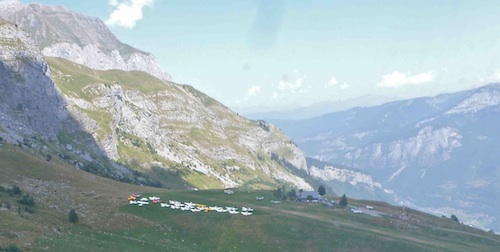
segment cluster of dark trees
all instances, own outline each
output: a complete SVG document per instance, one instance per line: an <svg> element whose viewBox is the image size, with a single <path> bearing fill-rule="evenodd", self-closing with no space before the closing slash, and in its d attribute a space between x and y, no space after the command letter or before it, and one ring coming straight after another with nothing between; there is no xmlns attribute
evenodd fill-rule
<svg viewBox="0 0 500 252"><path fill-rule="evenodd" d="M297 199L297 194L295 190L293 188L286 192L286 187L284 186L280 187L279 187L274 190L273 191L273 196L278 200L288 200L293 201Z"/></svg>
<svg viewBox="0 0 500 252"><path fill-rule="evenodd" d="M6 188L2 186L0 186L0 192L6 192L10 197L15 198L21 198L16 201L22 206L18 206L18 210L20 214L24 209L24 212L30 213L34 213L36 204L34 197L28 194L23 194L23 193L20 187L16 185L15 185L10 188ZM9 202L9 206L10 208L10 204Z"/></svg>

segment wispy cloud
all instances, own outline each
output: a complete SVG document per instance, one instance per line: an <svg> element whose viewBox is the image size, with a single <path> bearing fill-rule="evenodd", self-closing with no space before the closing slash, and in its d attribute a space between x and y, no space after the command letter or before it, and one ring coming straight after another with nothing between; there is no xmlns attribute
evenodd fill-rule
<svg viewBox="0 0 500 252"><path fill-rule="evenodd" d="M489 82L500 82L500 69L499 69L489 78Z"/></svg>
<svg viewBox="0 0 500 252"><path fill-rule="evenodd" d="M261 88L261 87L257 85L256 86L252 86L248 91L248 93L247 91L248 96L254 96L258 94L259 92L260 94Z"/></svg>
<svg viewBox="0 0 500 252"><path fill-rule="evenodd" d="M291 91L293 92L301 88L304 80L303 78L299 78L294 81L281 80L278 84L278 88L283 91Z"/></svg>
<svg viewBox="0 0 500 252"><path fill-rule="evenodd" d="M383 87L397 87L407 85L417 85L434 81L434 76L432 72L426 72L415 75L411 75L399 72L398 70L393 72L382 76L382 80L378 84L378 86Z"/></svg>
<svg viewBox="0 0 500 252"><path fill-rule="evenodd" d="M330 88L334 87L341 91L345 90L349 88L349 85L345 82L344 81L341 85L340 83L334 75L325 85L325 87Z"/></svg>
<svg viewBox="0 0 500 252"><path fill-rule="evenodd" d="M135 26L137 21L141 20L143 17L143 8L147 6L153 6L155 0L109 0L108 2L114 9L111 13L107 20L105 21L107 25L114 26L120 26L131 29Z"/></svg>
<svg viewBox="0 0 500 252"><path fill-rule="evenodd" d="M338 79L337 81L336 77L333 76L330 80L327 85L332 86L336 86L338 83Z"/></svg>
<svg viewBox="0 0 500 252"><path fill-rule="evenodd" d="M349 88L349 86L345 81L343 84L339 86L340 90L345 90Z"/></svg>

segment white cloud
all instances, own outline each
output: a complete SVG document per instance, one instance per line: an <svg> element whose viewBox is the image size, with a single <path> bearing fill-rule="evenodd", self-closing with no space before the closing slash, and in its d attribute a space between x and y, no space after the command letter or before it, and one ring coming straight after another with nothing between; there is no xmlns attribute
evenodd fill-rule
<svg viewBox="0 0 500 252"><path fill-rule="evenodd" d="M383 87L397 87L407 85L417 85L429 82L431 82L434 80L434 76L432 72L426 72L415 75L411 75L403 73L396 71L393 72L382 76L382 80L378 85L378 86Z"/></svg>
<svg viewBox="0 0 500 252"><path fill-rule="evenodd" d="M484 78L479 78L479 81L483 83L487 83L500 82L500 69L498 69L494 74L488 77Z"/></svg>
<svg viewBox="0 0 500 252"><path fill-rule="evenodd" d="M490 77L490 82L500 82L500 69L498 69L493 76Z"/></svg>
<svg viewBox="0 0 500 252"><path fill-rule="evenodd" d="M345 90L349 88L349 85L345 82L339 87L341 90Z"/></svg>
<svg viewBox="0 0 500 252"><path fill-rule="evenodd" d="M252 86L248 91L248 93L247 91L248 96L254 96L258 94L259 92L260 94L261 88L260 86Z"/></svg>
<svg viewBox="0 0 500 252"><path fill-rule="evenodd" d="M279 95L277 92L273 92L272 97L271 95L271 99L275 100L276 99L280 96Z"/></svg>
<svg viewBox="0 0 500 252"><path fill-rule="evenodd" d="M304 80L303 78L299 78L295 80L297 81L291 82L285 80L281 80L278 85L278 88L283 91L291 91L293 92L301 88Z"/></svg>
<svg viewBox="0 0 500 252"><path fill-rule="evenodd" d="M329 82L328 85L331 86L336 86L338 83L338 79L337 81L336 77L332 77Z"/></svg>
<svg viewBox="0 0 500 252"><path fill-rule="evenodd" d="M125 27L130 29L134 27L137 21L141 20L143 17L143 8L147 6L152 6L155 0L109 0L108 3L115 8L114 9L107 20L105 21L107 25L114 26L120 26Z"/></svg>

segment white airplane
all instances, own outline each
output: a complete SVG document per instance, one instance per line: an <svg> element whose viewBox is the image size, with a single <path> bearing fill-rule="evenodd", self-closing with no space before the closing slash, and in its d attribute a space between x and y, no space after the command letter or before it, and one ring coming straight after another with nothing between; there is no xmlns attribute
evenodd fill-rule
<svg viewBox="0 0 500 252"><path fill-rule="evenodd" d="M160 203L160 204L162 208L167 207L167 208L171 206L170 205L166 203Z"/></svg>
<svg viewBox="0 0 500 252"><path fill-rule="evenodd" d="M242 207L242 211L246 211L251 212L254 210L252 208Z"/></svg>
<svg viewBox="0 0 500 252"><path fill-rule="evenodd" d="M134 204L138 204L138 202L134 200L130 200L129 203L129 204L133 205Z"/></svg>
<svg viewBox="0 0 500 252"><path fill-rule="evenodd" d="M264 197L258 197L257 195L256 200L258 200L259 201L264 199Z"/></svg>
<svg viewBox="0 0 500 252"><path fill-rule="evenodd" d="M358 208L351 208L351 212L358 214L364 213L362 211L357 209Z"/></svg>
<svg viewBox="0 0 500 252"><path fill-rule="evenodd" d="M252 212L250 212L242 211L241 214L246 216L251 215L252 215Z"/></svg>
<svg viewBox="0 0 500 252"><path fill-rule="evenodd" d="M228 210L221 207L216 207L215 210L216 212L223 213L228 211Z"/></svg>
<svg viewBox="0 0 500 252"><path fill-rule="evenodd" d="M156 196L151 196L150 198L149 196L149 200L158 200L161 198Z"/></svg>
<svg viewBox="0 0 500 252"><path fill-rule="evenodd" d="M146 201L149 201L148 198L142 198L139 200L144 202Z"/></svg>
<svg viewBox="0 0 500 252"><path fill-rule="evenodd" d="M185 202L184 205L189 208L195 208L196 204L192 202Z"/></svg>
<svg viewBox="0 0 500 252"><path fill-rule="evenodd" d="M233 211L237 211L238 209L234 207L226 207L226 209L228 212Z"/></svg>

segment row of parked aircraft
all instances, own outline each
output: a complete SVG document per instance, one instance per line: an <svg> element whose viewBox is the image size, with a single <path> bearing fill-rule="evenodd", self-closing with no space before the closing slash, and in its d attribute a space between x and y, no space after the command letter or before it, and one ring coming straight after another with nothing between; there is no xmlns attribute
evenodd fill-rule
<svg viewBox="0 0 500 252"><path fill-rule="evenodd" d="M137 205L141 207L144 205L149 205L151 200L151 203L156 203L154 204L160 203L162 202L160 198L160 197L155 196L139 198L142 195L134 194L128 197L129 203L129 204L133 205Z"/></svg>
<svg viewBox="0 0 500 252"><path fill-rule="evenodd" d="M163 208L178 209L183 211L200 212L202 211L207 212L215 211L213 212L236 214L240 213L247 216L253 214L253 209L249 207L242 207L240 212L237 207L233 207L207 206L207 205L190 202L182 202L174 200L169 200L168 203L163 203L160 197L155 196L147 197L140 198L140 195L132 195L128 197L129 204L134 205L138 205L140 208L144 205L149 205L151 201L151 203L155 204L159 204Z"/></svg>
<svg viewBox="0 0 500 252"><path fill-rule="evenodd" d="M207 212L212 212L236 214L241 213L243 215L252 215L253 209L249 207L242 207L240 213L238 209L239 208L228 206L224 207L216 206L208 206L204 204L200 204L191 202L183 202L172 200L167 203L160 203L160 206L164 208L177 209L185 211L200 212L202 211Z"/></svg>

